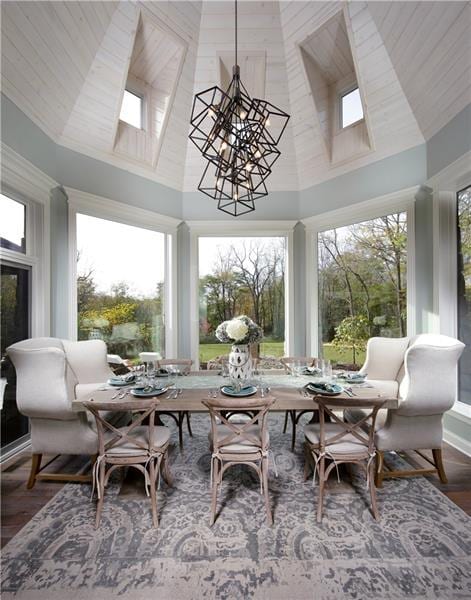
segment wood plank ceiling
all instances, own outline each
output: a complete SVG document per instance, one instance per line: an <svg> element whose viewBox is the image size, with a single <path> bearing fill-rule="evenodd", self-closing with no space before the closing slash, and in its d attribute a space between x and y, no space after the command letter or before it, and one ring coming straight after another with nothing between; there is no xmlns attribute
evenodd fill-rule
<svg viewBox="0 0 471 600"><path fill-rule="evenodd" d="M248 1L239 3L239 51L242 63L246 61L247 85L266 92L264 97L293 115L280 146L282 154L269 181L269 190L300 190L422 143L431 137L471 101L471 8L468 2L374 2ZM220 82L222 70L227 72L233 47L233 2L219 1L45 1L14 1L2 2L2 92L57 143L180 190L195 191L203 163L187 138L193 94ZM114 151L120 104L129 71L145 73L150 85L166 85L162 77L176 50L149 28L140 35L138 53L134 47L141 9L176 35L187 49L161 144L157 165L127 159ZM355 70L368 117L371 151L333 165L326 157L319 121L298 47L302 45L324 69L331 69L332 81ZM309 38L341 10L345 19L335 19L322 31L323 43L310 49Z"/></svg>

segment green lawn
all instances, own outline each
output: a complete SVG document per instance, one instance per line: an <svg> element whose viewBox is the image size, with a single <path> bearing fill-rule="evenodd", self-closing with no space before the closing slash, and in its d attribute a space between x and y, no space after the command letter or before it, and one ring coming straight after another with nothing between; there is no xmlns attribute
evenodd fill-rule
<svg viewBox="0 0 471 600"><path fill-rule="evenodd" d="M216 343L214 344L200 344L199 357L201 363L206 362L220 355L228 354L231 347L229 344ZM324 345L324 357L331 360L333 364L338 362L347 363L352 363L352 352L349 348L347 351L340 353L339 349L328 343ZM283 342L265 342L261 344L261 355L280 357L284 355L284 347ZM364 363L365 353L361 352L357 357L357 364L360 365Z"/></svg>

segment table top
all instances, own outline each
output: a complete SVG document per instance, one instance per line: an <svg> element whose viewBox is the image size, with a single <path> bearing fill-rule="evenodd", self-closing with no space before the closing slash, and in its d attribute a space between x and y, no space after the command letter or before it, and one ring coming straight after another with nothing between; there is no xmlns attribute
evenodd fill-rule
<svg viewBox="0 0 471 600"><path fill-rule="evenodd" d="M222 386L229 384L229 380L216 373L202 371L177 378L177 385L182 390L180 395L176 398L169 398L167 393L158 396L159 401L157 412L176 412L180 411L199 412L206 412L207 408L202 404L202 400L209 399L209 390L217 389L218 396L228 398L219 391ZM282 372L273 372L255 376L254 380L262 381L262 385L271 388L267 396L275 398L275 402L270 409L275 411L296 410L313 410L314 396L306 397L300 391L308 382L317 380L311 376L300 376L296 377ZM358 405L361 400L366 400L380 398L384 400L384 408L398 409L398 399L387 397L371 385L356 384L352 386L355 396L351 397L344 392L334 397L336 401L340 400L345 403L345 408ZM84 410L83 401L94 399L102 403L109 403L111 411L115 403L124 401L131 402L134 397L129 394L123 399L111 398L124 388L113 388L104 385L92 394L73 401L72 406L73 410L77 411ZM244 398L234 398L238 403L243 404ZM260 390L255 395L247 398L261 397ZM123 389L129 390L132 386Z"/></svg>

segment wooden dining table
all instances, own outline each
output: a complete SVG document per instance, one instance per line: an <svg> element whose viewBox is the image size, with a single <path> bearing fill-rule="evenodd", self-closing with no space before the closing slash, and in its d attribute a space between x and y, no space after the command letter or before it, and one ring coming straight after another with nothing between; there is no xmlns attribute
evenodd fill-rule
<svg viewBox="0 0 471 600"><path fill-rule="evenodd" d="M181 420L185 413L205 413L209 411L201 401L213 397L224 397L221 388L230 384L230 380L216 370L192 372L188 375L173 378L172 384L165 393L154 396L160 400L156 408L158 413L178 413ZM297 422L302 414L315 411L316 394L305 395L303 391L307 383L320 380L310 375L294 376L278 370L269 370L254 376L253 381L257 388L256 395L261 396L261 387L265 389L264 396L276 399L269 411L280 412L288 411L292 424L292 448L294 448ZM380 398L384 400L384 409L398 409L398 399L386 396L373 386L367 382L363 384L352 384L353 395L349 395L346 390L334 397L343 401L346 409L360 406L362 401ZM79 398L73 401L72 406L73 411L84 411L83 401L95 400L109 405L111 411L115 403L121 402L117 395L120 389L129 393L124 397L128 400L133 397L130 392L134 384L121 388L112 387L104 384L91 394ZM176 388L181 391L175 398L171 391ZM244 397L236 399L243 405ZM167 381L162 379L162 385L167 385ZM317 395L325 399L325 395Z"/></svg>

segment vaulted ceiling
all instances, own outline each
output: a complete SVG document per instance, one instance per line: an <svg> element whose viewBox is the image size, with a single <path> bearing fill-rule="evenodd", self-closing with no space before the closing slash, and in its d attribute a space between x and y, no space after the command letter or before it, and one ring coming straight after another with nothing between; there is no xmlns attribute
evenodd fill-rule
<svg viewBox="0 0 471 600"><path fill-rule="evenodd" d="M308 187L425 142L471 101L471 8L468 2L266 2L244 1L239 3L239 60L244 83L251 94L261 95L292 115L280 147L282 154L268 181L269 190L294 190ZM224 86L230 73L233 48L233 3L229 1L125 1L2 2L2 92L47 134L59 144L180 190L195 192L204 164L188 137L193 94L216 84ZM352 135L340 144L348 147L343 159L334 161L326 150L321 114L303 58L306 51L331 83L353 71L362 95L368 144L356 154ZM168 107L160 137L149 161L140 160L145 152L117 152L116 145L122 96L130 74L166 91Z"/></svg>

